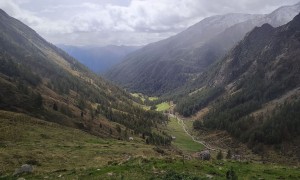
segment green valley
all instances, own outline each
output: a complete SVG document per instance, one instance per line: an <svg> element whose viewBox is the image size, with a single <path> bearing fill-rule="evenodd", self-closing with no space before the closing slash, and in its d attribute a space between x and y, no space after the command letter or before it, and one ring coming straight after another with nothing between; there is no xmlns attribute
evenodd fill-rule
<svg viewBox="0 0 300 180"><path fill-rule="evenodd" d="M272 2L255 0L250 2L234 0L222 3L191 0L187 1L153 1L149 0L109 1L38 1L0 1L0 180L60 179L155 180L189 180L212 179L228 180L249 179L267 180L280 179L300 179L300 3L291 5L292 1ZM58 47L66 48L69 54Z"/></svg>

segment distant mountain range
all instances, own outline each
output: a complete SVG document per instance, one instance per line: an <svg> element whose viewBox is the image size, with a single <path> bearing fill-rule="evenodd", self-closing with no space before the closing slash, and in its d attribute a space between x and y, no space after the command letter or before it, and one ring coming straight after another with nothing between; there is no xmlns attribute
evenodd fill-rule
<svg viewBox="0 0 300 180"><path fill-rule="evenodd" d="M113 66L121 62L124 57L130 53L140 48L141 47L135 46L113 46L115 45L101 47L93 46L81 46L61 45L56 45L65 51L70 55L75 58L80 62L88 67L89 69L98 74L103 74Z"/></svg>
<svg viewBox="0 0 300 180"><path fill-rule="evenodd" d="M105 74L107 78L115 82L132 91L136 91L144 93L148 95L161 95L174 90L195 79L212 64L219 60L245 36L247 32L251 31L254 27L267 23L275 27L282 25L288 22L300 12L300 3L292 6L284 6L267 15L234 14L220 15L207 18L176 35L167 39L154 43L148 45L128 55L123 62L113 67L110 71Z"/></svg>

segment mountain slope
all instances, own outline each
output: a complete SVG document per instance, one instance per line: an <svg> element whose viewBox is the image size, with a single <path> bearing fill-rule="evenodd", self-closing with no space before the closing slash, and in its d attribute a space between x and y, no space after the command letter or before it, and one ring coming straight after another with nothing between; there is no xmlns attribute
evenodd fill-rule
<svg viewBox="0 0 300 180"><path fill-rule="evenodd" d="M242 141L248 143L254 150L259 147L259 143L270 144L278 144L287 141L292 142L294 139L299 138L300 120L300 59L300 13L288 24L275 28L268 24L255 28L232 50L220 61L203 74L194 82L194 86L198 85L198 90L181 100L177 105L177 109L181 114L189 116L195 113L201 109L208 106L210 110L205 116L194 124L194 128L205 128L226 130Z"/></svg>
<svg viewBox="0 0 300 180"><path fill-rule="evenodd" d="M225 29L235 24L252 18L257 15L237 14L230 14L222 16L215 16L208 18L189 28L185 31L177 35L161 41L148 45L126 57L122 63L116 66L105 75L109 79L117 82L118 83L131 90L138 91L148 94L160 94L174 88L180 86L189 79L192 74L212 63L212 61L208 58L216 59L219 55L210 54L209 47L204 45L207 41ZM206 59L204 61L198 60L198 53Z"/></svg>
<svg viewBox="0 0 300 180"><path fill-rule="evenodd" d="M105 72L109 69L114 65L120 63L125 56L134 51L140 48L141 47L129 46L106 46L102 47L86 46L80 47L80 46L58 45L58 46L80 62L85 65L94 72L98 74L101 74Z"/></svg>
<svg viewBox="0 0 300 180"><path fill-rule="evenodd" d="M43 119L59 123L64 125L83 129L97 135L118 137L121 135L116 132L115 125L112 121L125 125L130 131L132 130L137 133L151 133L151 128L154 124L166 121L165 117L160 114L150 111L146 111L134 106L130 95L117 87L110 84L91 72L84 66L61 50L47 42L34 31L19 21L7 15L4 11L0 10L0 98L0 109L22 112Z"/></svg>
<svg viewBox="0 0 300 180"><path fill-rule="evenodd" d="M265 23L269 23L274 26L282 25L290 21L300 10L300 4L283 7L267 15L257 15L231 14L220 16L215 16L207 18L177 35L153 44L148 45L130 55L120 64L116 66L105 75L110 79L133 91L137 91L152 95L160 95L182 86L187 82L195 78L209 66L222 57L238 42L251 30L256 26Z"/></svg>

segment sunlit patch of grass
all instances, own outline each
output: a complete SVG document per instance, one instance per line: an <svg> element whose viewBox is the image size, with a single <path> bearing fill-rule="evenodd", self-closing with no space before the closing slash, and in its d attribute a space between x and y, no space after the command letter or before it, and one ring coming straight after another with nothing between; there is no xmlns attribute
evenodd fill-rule
<svg viewBox="0 0 300 180"><path fill-rule="evenodd" d="M164 111L169 109L170 107L169 103L165 102L162 103L157 105L156 106L157 109L155 110L160 111Z"/></svg>
<svg viewBox="0 0 300 180"><path fill-rule="evenodd" d="M158 97L149 97L149 100L152 101L158 100Z"/></svg>
<svg viewBox="0 0 300 180"><path fill-rule="evenodd" d="M131 93L132 96L138 98L142 100L143 103L145 101L145 97L140 93Z"/></svg>

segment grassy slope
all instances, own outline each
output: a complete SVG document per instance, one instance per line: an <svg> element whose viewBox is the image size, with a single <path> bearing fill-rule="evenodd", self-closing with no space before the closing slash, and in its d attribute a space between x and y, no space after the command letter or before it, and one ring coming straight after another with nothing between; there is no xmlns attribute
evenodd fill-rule
<svg viewBox="0 0 300 180"><path fill-rule="evenodd" d="M175 118L171 118L169 123L168 124L168 134L169 134L176 137L176 138L173 142L173 144L181 150L187 152L191 153L192 152L198 152L203 149L203 145L200 144L193 141L192 138L185 133L182 126L179 124Z"/></svg>
<svg viewBox="0 0 300 180"><path fill-rule="evenodd" d="M155 101L159 99L158 97L148 97L144 95L141 93L130 93L131 95L132 96L136 98L139 98L144 104L146 100L153 101ZM150 110L150 106L143 104L144 105L138 104L138 106L139 106L145 110Z"/></svg>
<svg viewBox="0 0 300 180"><path fill-rule="evenodd" d="M142 94L138 93L131 93L132 96L138 98L140 98L144 103L145 99L145 98Z"/></svg>
<svg viewBox="0 0 300 180"><path fill-rule="evenodd" d="M144 102L147 98L149 101L153 101L158 100L158 97L149 97L145 95L144 95L141 93L129 93L134 97L139 98Z"/></svg>
<svg viewBox="0 0 300 180"><path fill-rule="evenodd" d="M8 112L4 111L0 111L0 126L1 130L0 139L0 174L12 174L14 169L27 162L28 161L35 161L40 165L36 167L36 173L47 173L67 169L65 170L88 168L105 165L110 161L122 161L130 156L154 156L155 152L152 150L152 146L145 145L141 139L135 138L134 142L119 141L112 139L102 139L79 130L65 127L55 124L32 118L26 115Z"/></svg>
<svg viewBox="0 0 300 180"><path fill-rule="evenodd" d="M153 146L146 145L138 138L130 142L124 142L111 139L101 139L78 130L64 127L59 125L32 118L22 114L0 111L0 125L1 129L0 140L0 179L16 179L16 177L10 177L14 169L29 161L36 163L33 174L21 175L27 179L56 179L59 177L66 179L123 179L165 179L168 172L175 171L178 176L184 173L188 176L206 177L207 173L219 179L225 179L225 172L232 167L239 177L246 179L257 179L261 177L268 179L284 178L289 179L300 179L300 169L266 164L242 163L238 162L216 161L205 162L193 159L187 160L183 163L181 157L177 155L165 150L167 154L162 156L152 150ZM179 128L174 120L170 122L171 127Z"/></svg>
<svg viewBox="0 0 300 180"><path fill-rule="evenodd" d="M186 179L189 177L198 177L198 179L209 179L208 176L215 177L215 179L226 179L226 172L232 167L235 172L240 179L296 179L300 178L299 168L289 168L281 166L277 166L261 164L254 164L242 162L238 162L216 161L207 162L195 160L187 160L183 163L181 159L174 159L174 160L166 158L164 159L152 159L148 160L139 158L127 162L119 166L108 166L97 171L96 169L90 169L79 175L80 179L96 179L98 178L105 179L176 179L174 178L167 178L165 174L178 175L187 174L186 178L177 178L180 179ZM68 175L69 177L73 177L72 175Z"/></svg>
<svg viewBox="0 0 300 180"><path fill-rule="evenodd" d="M158 100L158 97L149 97L149 100L152 101Z"/></svg>
<svg viewBox="0 0 300 180"><path fill-rule="evenodd" d="M160 111L164 111L169 109L170 107L169 103L165 102L162 103L155 106L158 108L155 110Z"/></svg>

